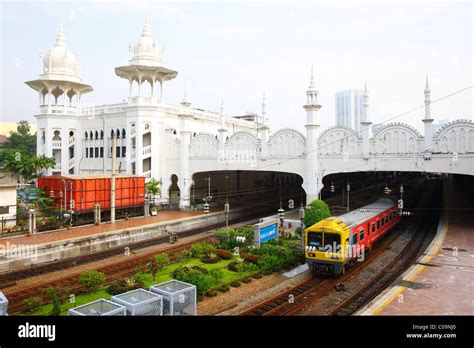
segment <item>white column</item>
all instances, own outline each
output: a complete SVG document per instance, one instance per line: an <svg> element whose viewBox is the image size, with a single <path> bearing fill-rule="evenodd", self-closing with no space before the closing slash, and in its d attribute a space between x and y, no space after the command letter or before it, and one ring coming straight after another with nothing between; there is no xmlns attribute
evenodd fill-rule
<svg viewBox="0 0 474 348"><path fill-rule="evenodd" d="M69 133L68 128L62 127L61 130L61 171L63 175L65 175L69 173Z"/></svg>
<svg viewBox="0 0 474 348"><path fill-rule="evenodd" d="M369 154L369 140L371 137L371 128L372 122L370 121L369 110L369 96L367 86L367 82L365 85L363 104L364 110L364 114L362 115L362 119L360 123L361 124L362 142L362 152L364 158L368 158Z"/></svg>
<svg viewBox="0 0 474 348"><path fill-rule="evenodd" d="M163 152L162 157L163 155L162 178L162 197L165 201L169 202L169 188L171 184L171 173L169 170L167 156L169 155L170 147L170 143L172 139L173 128L166 128L165 133L163 139Z"/></svg>
<svg viewBox="0 0 474 348"><path fill-rule="evenodd" d="M150 167L152 179L153 178L157 180L159 180L160 179L158 171L159 160L158 158L161 153L159 150L159 141L158 137L159 137L161 133L159 129L159 125L157 121L153 121L151 125L151 133L150 131L151 139L151 169Z"/></svg>
<svg viewBox="0 0 474 348"><path fill-rule="evenodd" d="M126 163L125 162L126 168L126 173L128 174L132 174L132 168L131 163L132 163L131 159L132 145L131 123L129 120L126 125L126 155L125 159Z"/></svg>
<svg viewBox="0 0 474 348"><path fill-rule="evenodd" d="M188 209L190 206L190 197L189 190L191 186L191 179L189 173L189 146L190 142L191 132L188 128L188 118L191 116L186 113L181 115L181 126L180 135L181 139L180 158L180 173L178 179L178 185L180 189L180 209Z"/></svg>
<svg viewBox="0 0 474 348"><path fill-rule="evenodd" d="M268 156L268 127L265 125L260 128L261 132L261 157L264 158Z"/></svg>
<svg viewBox="0 0 474 348"><path fill-rule="evenodd" d="M430 88L428 80L428 75L426 78L426 83L424 92L425 100L424 98L425 110L425 116L422 121L424 124L424 151L428 153L432 152L432 123L434 120L431 115L431 107Z"/></svg>
<svg viewBox="0 0 474 348"><path fill-rule="evenodd" d="M151 95L149 96L153 97L154 95L154 85L153 80L150 84L151 88Z"/></svg>
<svg viewBox="0 0 474 348"><path fill-rule="evenodd" d="M132 97L132 88L133 80L131 80L133 79L129 80L129 98Z"/></svg>
<svg viewBox="0 0 474 348"><path fill-rule="evenodd" d="M143 123L138 117L136 124L136 174L141 175L143 174L143 157L142 153L143 147Z"/></svg>

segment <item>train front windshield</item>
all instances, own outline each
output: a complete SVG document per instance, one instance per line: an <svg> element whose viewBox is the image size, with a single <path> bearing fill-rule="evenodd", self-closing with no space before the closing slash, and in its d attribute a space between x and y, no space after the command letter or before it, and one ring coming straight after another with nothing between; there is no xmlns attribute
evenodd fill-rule
<svg viewBox="0 0 474 348"><path fill-rule="evenodd" d="M319 249L322 247L322 243L323 237L321 232L308 232L307 238L307 242L308 246L315 247L318 249Z"/></svg>
<svg viewBox="0 0 474 348"><path fill-rule="evenodd" d="M340 249L341 239L340 235L335 233L325 233L324 236L324 249L329 251L336 252Z"/></svg>

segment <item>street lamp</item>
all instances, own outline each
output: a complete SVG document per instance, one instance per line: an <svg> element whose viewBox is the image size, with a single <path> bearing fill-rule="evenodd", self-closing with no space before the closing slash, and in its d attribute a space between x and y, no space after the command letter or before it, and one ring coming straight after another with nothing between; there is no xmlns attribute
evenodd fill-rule
<svg viewBox="0 0 474 348"><path fill-rule="evenodd" d="M331 195L332 198L334 195L335 190L335 186L334 185L332 181L330 189Z"/></svg>
<svg viewBox="0 0 474 348"><path fill-rule="evenodd" d="M349 212L349 208L350 194L350 185L348 181L346 188L347 192L347 212Z"/></svg>
<svg viewBox="0 0 474 348"><path fill-rule="evenodd" d="M302 202L299 211L299 216L301 223L300 227L301 229L302 247L303 253L305 249L305 237L304 232L305 228L304 224L305 212Z"/></svg>
<svg viewBox="0 0 474 348"><path fill-rule="evenodd" d="M224 208L226 223L226 233L228 230L228 222L230 207L230 205L227 200L224 206Z"/></svg>

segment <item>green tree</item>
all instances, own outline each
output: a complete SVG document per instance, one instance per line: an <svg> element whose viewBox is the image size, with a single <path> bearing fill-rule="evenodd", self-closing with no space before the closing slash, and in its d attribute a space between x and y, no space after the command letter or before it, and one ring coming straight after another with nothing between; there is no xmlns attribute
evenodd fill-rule
<svg viewBox="0 0 474 348"><path fill-rule="evenodd" d="M161 180L157 180L153 179L147 183L146 186L147 193L152 194L155 198L155 196L160 195L161 191Z"/></svg>
<svg viewBox="0 0 474 348"><path fill-rule="evenodd" d="M156 278L156 274L161 271L164 267L170 263L170 260L167 254L163 253L157 255L153 258L152 259L148 265L148 269L152 276L154 281Z"/></svg>
<svg viewBox="0 0 474 348"><path fill-rule="evenodd" d="M54 287L50 287L45 289L45 292L48 293L52 301L53 306L51 314L53 316L58 316L61 314L60 299L57 291Z"/></svg>
<svg viewBox="0 0 474 348"><path fill-rule="evenodd" d="M27 121L20 121L17 126L17 131L12 131L0 150L0 160L3 168L17 176L18 178L26 183L40 176L43 170L54 167L55 163L54 158L50 158L43 155L38 157L36 154L36 136L29 133L31 127Z"/></svg>
<svg viewBox="0 0 474 348"><path fill-rule="evenodd" d="M313 200L305 209L305 215L304 224L307 228L318 222L322 220L331 216L331 213L329 208L325 202L321 200Z"/></svg>

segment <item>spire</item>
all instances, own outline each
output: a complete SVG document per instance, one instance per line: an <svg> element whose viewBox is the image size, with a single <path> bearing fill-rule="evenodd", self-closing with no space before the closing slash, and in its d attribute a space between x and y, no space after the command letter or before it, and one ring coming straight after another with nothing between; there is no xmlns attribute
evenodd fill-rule
<svg viewBox="0 0 474 348"><path fill-rule="evenodd" d="M426 75L426 78L425 91L430 91L430 89L428 75Z"/></svg>
<svg viewBox="0 0 474 348"><path fill-rule="evenodd" d="M367 83L367 79L365 82L363 100L363 106L364 110L363 121L366 122L370 122L369 113L369 93Z"/></svg>
<svg viewBox="0 0 474 348"><path fill-rule="evenodd" d="M368 80L365 81L364 94L366 94L368 95L367 81Z"/></svg>
<svg viewBox="0 0 474 348"><path fill-rule="evenodd" d="M265 92L263 92L262 107L262 124L265 125L266 125L266 117L267 113L266 106L267 106L266 101L266 96Z"/></svg>
<svg viewBox="0 0 474 348"><path fill-rule="evenodd" d="M311 68L311 78L309 86L307 92L317 92L316 84L314 76L314 68L312 63Z"/></svg>
<svg viewBox="0 0 474 348"><path fill-rule="evenodd" d="M191 106L191 103L188 98L187 93L187 84L185 80L184 87L184 92L183 99L181 103L182 106L187 107Z"/></svg>
<svg viewBox="0 0 474 348"><path fill-rule="evenodd" d="M151 29L148 21L148 17L146 17L144 28L142 32L142 37L146 36L151 37L152 35Z"/></svg>
<svg viewBox="0 0 474 348"><path fill-rule="evenodd" d="M55 46L60 46L64 47L66 46L66 42L65 37L63 30L63 24L61 20L59 30L56 40Z"/></svg>
<svg viewBox="0 0 474 348"><path fill-rule="evenodd" d="M221 100L220 111L220 116L223 117L224 115L224 99L222 96Z"/></svg>

